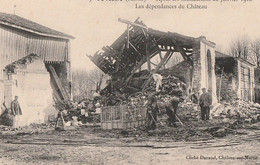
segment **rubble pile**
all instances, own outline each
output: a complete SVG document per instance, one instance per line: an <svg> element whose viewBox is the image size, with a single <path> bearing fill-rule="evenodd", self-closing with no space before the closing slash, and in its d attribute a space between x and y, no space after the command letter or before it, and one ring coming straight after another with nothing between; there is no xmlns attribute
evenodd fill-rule
<svg viewBox="0 0 260 165"><path fill-rule="evenodd" d="M221 104L219 104L215 105L211 111L212 116L218 118L218 117L221 118L238 119L242 119L249 122L254 122L259 121L260 107L260 105L256 103L249 102L241 100L235 100L228 102L224 102Z"/></svg>
<svg viewBox="0 0 260 165"><path fill-rule="evenodd" d="M88 123L93 123L93 122L97 123L100 122L100 112L98 112L100 108L99 105L99 104L96 99L92 100L88 99L84 99L79 102L57 102L55 106L58 111L59 109L59 114L62 115L63 118L65 123L65 126L76 126ZM56 123L57 119L56 117L55 119L50 122L55 123Z"/></svg>
<svg viewBox="0 0 260 165"><path fill-rule="evenodd" d="M163 75L162 84L162 91L163 93L167 93L169 95L180 95L182 94L182 90L186 90L186 84L178 78L173 75L165 75L164 77ZM155 91L156 87L156 85L155 81L152 81L149 86L146 90L147 91Z"/></svg>
<svg viewBox="0 0 260 165"><path fill-rule="evenodd" d="M32 134L41 133L52 130L53 129L53 125L52 123L48 123L36 124L33 123L31 124L30 125L17 128L13 128L12 126L5 126L1 125L0 128L1 135L2 134L15 134L19 135Z"/></svg>
<svg viewBox="0 0 260 165"><path fill-rule="evenodd" d="M153 79L146 89L142 92L139 92L142 90L140 89L136 91L131 91L131 88L137 89L137 84L141 83L137 81L142 81L143 83L143 79L139 78L141 79L136 79L129 84L133 86L134 87L131 87L127 86L128 90L122 88L117 90L112 91L108 91L106 87L103 91L101 91L102 98L104 98L103 103L101 98L102 105L108 106L127 105L144 105L147 100L146 99L149 94L157 92L156 91L156 83ZM160 88L159 96L158 97L158 101L164 102L168 100L173 96L181 96L186 93L182 91L186 91L186 84L181 79L169 74L167 75L164 74L162 81L162 85ZM137 78L139 76L143 77L143 76L146 72L142 71L141 73L136 73L133 78Z"/></svg>
<svg viewBox="0 0 260 165"><path fill-rule="evenodd" d="M195 104L191 102L181 102L179 105L178 114L182 119L184 121L195 121L195 120L197 121L200 115L200 109L198 105L199 104Z"/></svg>

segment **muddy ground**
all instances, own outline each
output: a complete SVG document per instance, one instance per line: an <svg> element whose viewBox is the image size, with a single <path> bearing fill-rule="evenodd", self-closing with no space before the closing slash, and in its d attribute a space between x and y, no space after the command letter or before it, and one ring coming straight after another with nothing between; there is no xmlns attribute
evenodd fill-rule
<svg viewBox="0 0 260 165"><path fill-rule="evenodd" d="M1 127L0 140L0 164L96 164L157 164L232 164L260 164L260 156L259 151L260 147L260 123L249 124L240 122L236 120L232 120L226 121L213 119L209 121L188 121L184 122L184 126L178 125L178 127L169 127L163 124L153 131L144 131L143 128L138 129L120 130L103 130L99 127L87 126L70 127L65 131L54 131L53 125L32 125L19 130L13 130L9 127Z"/></svg>

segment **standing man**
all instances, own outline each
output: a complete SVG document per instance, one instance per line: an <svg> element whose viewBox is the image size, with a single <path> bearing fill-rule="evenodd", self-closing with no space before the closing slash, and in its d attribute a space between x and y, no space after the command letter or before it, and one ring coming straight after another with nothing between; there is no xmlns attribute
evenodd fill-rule
<svg viewBox="0 0 260 165"><path fill-rule="evenodd" d="M158 109L157 100L154 94L150 94L148 97L147 110L147 130L151 130L152 128L152 130L156 129L156 125L157 119Z"/></svg>
<svg viewBox="0 0 260 165"><path fill-rule="evenodd" d="M22 115L22 111L18 101L18 96L15 96L15 98L11 103L11 110L13 117L14 115L14 120L13 127L17 128L18 126L19 128L20 121L19 123L20 119L21 115Z"/></svg>
<svg viewBox="0 0 260 165"><path fill-rule="evenodd" d="M199 104L201 108L201 116L202 120L209 120L210 110L210 105L212 104L212 100L211 96L207 91L206 93L206 88L202 88L202 92L203 92L201 96L200 95Z"/></svg>

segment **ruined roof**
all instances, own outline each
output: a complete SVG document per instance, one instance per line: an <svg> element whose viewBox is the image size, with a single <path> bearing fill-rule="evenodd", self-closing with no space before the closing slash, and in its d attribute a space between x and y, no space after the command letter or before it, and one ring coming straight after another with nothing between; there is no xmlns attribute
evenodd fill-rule
<svg viewBox="0 0 260 165"><path fill-rule="evenodd" d="M215 53L215 57L218 58L233 58L233 57L227 54L217 51Z"/></svg>
<svg viewBox="0 0 260 165"><path fill-rule="evenodd" d="M38 35L51 36L49 37L63 38L70 39L74 38L73 36L57 31L47 27L31 21L16 15L3 13L0 13L0 24L1 24L15 28L38 34Z"/></svg>
<svg viewBox="0 0 260 165"><path fill-rule="evenodd" d="M241 62L248 64L252 66L255 66L253 63L240 57L234 57L227 54L222 53L218 51L216 51L215 57L216 59L221 58L228 59L226 58L231 58L235 60L239 60Z"/></svg>
<svg viewBox="0 0 260 165"><path fill-rule="evenodd" d="M196 38L182 35L177 33L169 32L165 32L149 28L141 21L137 19L133 24L142 26L143 28L137 26L129 25L129 33L127 30L122 34L109 46L102 47L102 51L97 52L92 56L90 56L91 61L101 69L105 73L111 75L121 75L125 76L133 70L136 65L144 64L147 60L148 56L151 58L155 56L160 51L180 52L179 49L183 52L188 56L192 56L192 47L199 44L201 38ZM129 43L129 47L127 49L127 43ZM129 40L129 42L126 41Z"/></svg>
<svg viewBox="0 0 260 165"><path fill-rule="evenodd" d="M31 63L40 58L41 57L35 54L31 54L29 55L24 57L18 60L13 62L5 67L4 70L5 72L10 73L16 73L16 69L20 68L21 69L26 68L27 65Z"/></svg>

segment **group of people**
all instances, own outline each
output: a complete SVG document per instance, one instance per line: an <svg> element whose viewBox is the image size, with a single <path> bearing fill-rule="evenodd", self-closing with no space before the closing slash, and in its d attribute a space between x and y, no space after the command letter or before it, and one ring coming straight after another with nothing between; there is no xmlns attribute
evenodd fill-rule
<svg viewBox="0 0 260 165"><path fill-rule="evenodd" d="M156 129L157 119L158 114L159 110L159 107L157 103L157 100L156 95L159 93L153 93L155 94L151 94L148 96L147 111L147 118L146 122L147 130L152 130ZM167 121L169 126L176 126L177 112L179 103L185 100L183 97L172 97L170 100L164 103L163 102L160 108L164 108L168 117ZM204 120L209 120L210 112L210 107L212 103L212 99L210 94L206 91L206 88L202 88L202 93L197 101L201 109L201 119Z"/></svg>
<svg viewBox="0 0 260 165"><path fill-rule="evenodd" d="M157 103L157 99L156 95L159 94L158 91L157 93L151 94L148 96L147 111L147 118L146 122L147 126L147 130L152 130L156 129L157 119L158 114L159 110L159 107ZM164 108L168 117L167 121L169 126L176 126L177 112L179 103L185 100L183 97L179 96L180 97L173 97L169 100L166 102L161 104L160 108ZM201 109L201 119L204 120L209 120L210 112L210 107L212 103L212 100L210 95L206 90L205 88L202 88L202 92L203 92L197 101ZM13 117L13 126L15 127L19 127L19 122L22 115L22 111L20 105L18 101L18 96L15 96L15 98L11 103L11 114Z"/></svg>

